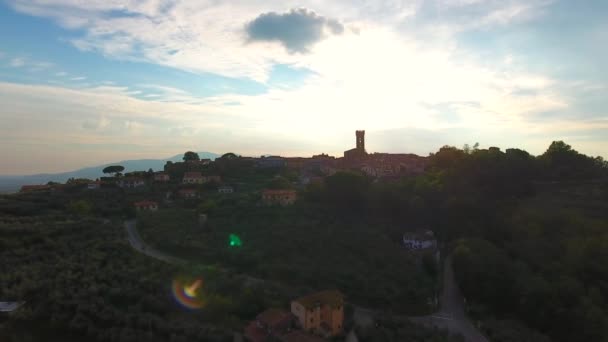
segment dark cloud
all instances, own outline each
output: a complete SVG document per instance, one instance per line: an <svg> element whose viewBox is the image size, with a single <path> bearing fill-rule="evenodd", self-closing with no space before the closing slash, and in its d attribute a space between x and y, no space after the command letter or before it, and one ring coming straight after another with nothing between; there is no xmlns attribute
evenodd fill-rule
<svg viewBox="0 0 608 342"><path fill-rule="evenodd" d="M339 21L318 15L314 12L304 8L294 9L282 14L274 12L263 13L246 25L246 31L250 41L277 41L284 45L291 52L298 52L302 53L307 52L312 45L321 40L328 34L340 34L344 31L344 27Z"/></svg>

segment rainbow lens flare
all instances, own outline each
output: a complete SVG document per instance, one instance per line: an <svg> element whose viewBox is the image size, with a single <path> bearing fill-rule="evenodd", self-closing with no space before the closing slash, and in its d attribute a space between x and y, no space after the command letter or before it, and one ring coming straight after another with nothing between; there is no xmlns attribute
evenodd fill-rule
<svg viewBox="0 0 608 342"><path fill-rule="evenodd" d="M178 303L186 308L191 309L199 309L204 306L204 302L200 295L200 291L203 284L203 279L197 279L193 282L187 282L177 279L173 281L172 287L172 291L175 298Z"/></svg>

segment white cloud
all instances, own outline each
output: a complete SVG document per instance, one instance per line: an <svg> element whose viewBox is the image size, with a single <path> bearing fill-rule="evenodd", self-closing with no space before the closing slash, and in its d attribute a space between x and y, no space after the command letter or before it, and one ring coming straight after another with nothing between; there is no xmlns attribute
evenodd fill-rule
<svg viewBox="0 0 608 342"><path fill-rule="evenodd" d="M60 71L62 72L59 72L55 73L55 76L62 77L64 77L68 75L66 72Z"/></svg>
<svg viewBox="0 0 608 342"><path fill-rule="evenodd" d="M5 130L17 145L26 141L19 134L52 144L65 143L110 144L118 141L135 141L142 151L164 151L201 146L217 152L232 150L252 154L267 153L326 152L335 153L347 148L336 134L341 131L349 138L353 129L364 128L371 132L394 130L415 131L441 138L444 131L479 132L517 147L526 143L526 134L570 134L608 126L605 121L575 119L554 114L571 111L574 101L563 83L547 75L529 71L516 51L490 62L461 46L455 38L462 31L500 27L539 17L550 1L495 0L381 1L353 0L322 1L318 0L286 1L239 0L230 2L204 1L120 1L35 0L14 2L14 7L23 13L54 18L67 28L78 28L86 33L72 42L82 50L97 51L111 58L145 61L195 72L209 72L226 76L266 81L273 66L280 63L310 70L312 75L296 87L276 87L263 94L254 96L227 94L200 99L185 90L158 84L139 84L131 88L104 81L104 86L78 90L61 88L0 84L0 105L12 109L2 114L10 124L41 121L48 124L45 130ZM313 43L306 53L293 55L277 42L246 44L245 25L262 13L287 11L300 6L309 8L328 18L335 18L345 25L344 33ZM430 151L411 146L399 149L424 154ZM577 89L596 89L586 81L576 84ZM550 116L551 120L536 120L539 115Z"/></svg>
<svg viewBox="0 0 608 342"><path fill-rule="evenodd" d="M314 10L321 15L339 20L352 32L361 30L369 23L382 26L396 26L413 18L422 6L429 6L427 1L403 1L339 0L330 2L315 0L294 1L262 0L237 0L229 2L191 1L172 2L153 0L119 2L95 0L85 2L74 0L56 0L50 1L35 0L31 1L14 1L13 7L27 14L56 18L64 27L84 29L87 34L72 41L80 49L98 51L109 57L132 60L143 60L195 72L210 72L232 77L246 77L261 81L267 80L272 64L297 62L297 57L291 55L278 43L246 44L245 25L262 13L274 11L283 12L291 8L304 7ZM475 7L474 16L483 13L482 19L463 16L467 11L458 12L458 23L503 24L518 18L525 18L536 12L547 0L523 1L519 0L497 1L468 1L456 1L460 7ZM445 7L455 2L438 1L438 8ZM455 26L449 30L462 30ZM120 12L130 14L121 17Z"/></svg>
<svg viewBox="0 0 608 342"><path fill-rule="evenodd" d="M51 68L55 65L49 62L32 60L32 59L25 57L15 57L10 60L8 65L13 68L27 68L28 71L33 72L44 70Z"/></svg>
<svg viewBox="0 0 608 342"><path fill-rule="evenodd" d="M25 59L23 58L12 58L9 64L12 67L16 68L23 67L25 64Z"/></svg>
<svg viewBox="0 0 608 342"><path fill-rule="evenodd" d="M69 79L72 81L79 81L86 80L86 77L82 76L77 76L79 77L73 77Z"/></svg>

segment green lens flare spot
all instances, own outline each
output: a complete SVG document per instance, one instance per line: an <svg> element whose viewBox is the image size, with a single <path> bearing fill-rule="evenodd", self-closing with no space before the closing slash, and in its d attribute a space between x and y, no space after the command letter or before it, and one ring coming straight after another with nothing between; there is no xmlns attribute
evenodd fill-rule
<svg viewBox="0 0 608 342"><path fill-rule="evenodd" d="M240 237L235 234L230 234L229 237L229 246L234 247L240 247L242 244Z"/></svg>

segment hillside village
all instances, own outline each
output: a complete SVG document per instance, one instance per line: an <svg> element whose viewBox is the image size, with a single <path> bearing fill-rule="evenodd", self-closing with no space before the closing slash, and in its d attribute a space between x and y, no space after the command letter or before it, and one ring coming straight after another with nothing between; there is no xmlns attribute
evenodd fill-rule
<svg viewBox="0 0 608 342"><path fill-rule="evenodd" d="M321 185L325 178L342 171L357 172L379 182L389 182L404 176L418 175L424 171L427 158L409 154L366 153L363 131L356 131L356 148L344 152L344 156L337 158L322 154L308 158L298 157L263 156L258 158L244 157L228 153L214 160L199 158L195 152L185 152L182 162L167 162L162 171L145 170L123 173L124 168L119 165L106 167L103 171L106 175L95 180L83 179L72 179L64 184L53 183L23 186L20 193L47 193L53 195L81 193L97 202L105 203L105 213L146 219L148 213L179 210L196 210L200 227L206 226L211 209L219 203L244 201L255 207L283 207L295 205L302 191ZM314 342L337 336L345 336L344 295L336 290L324 290L292 300L290 310L270 307L257 315L243 330L243 337L246 341L261 342L272 338L285 342ZM437 243L434 237L420 235L420 242L411 237L407 240L403 235L403 249L418 253L422 250L437 252ZM72 208L77 212L90 210L91 201L82 199L73 203ZM112 198L122 199L113 203ZM415 242L415 246L410 245L412 238ZM395 239L396 244L402 243Z"/></svg>
<svg viewBox="0 0 608 342"><path fill-rule="evenodd" d="M103 168L98 179L70 179L66 184L25 185L19 194L0 196L2 256L10 269L0 277L7 286L1 301L0 333L6 320L10 331L24 331L19 324L38 322L62 322L57 331L93 336L101 341L134 341L153 330L160 340L261 341L304 342L331 341L501 341L576 341L571 330L555 326L543 314L563 320L574 315L573 325L588 336L601 336L602 300L607 290L592 275L605 273L607 176L608 164L600 157L587 157L561 141L553 142L544 154L535 157L520 149L444 147L427 157L404 154L367 153L364 131L356 131L355 147L337 158L322 154L306 158L272 156L246 157L228 153L211 161L187 151L180 162L167 162L162 170L126 172L121 164ZM182 297L199 293L201 302L186 310L165 293L168 281L186 278L180 290ZM579 306L573 311L553 287L554 282ZM87 300L72 301L74 294ZM529 284L537 286L531 294Z"/></svg>
<svg viewBox="0 0 608 342"><path fill-rule="evenodd" d="M214 160L199 158L195 152L185 152L182 162L167 162L162 171L145 170L123 173L120 165L105 168L104 173L115 174L94 180L86 179L71 179L65 184L52 183L44 185L23 185L20 192L49 191L60 191L66 187L79 186L91 190L118 188L126 190L143 190L147 187L151 189L155 185L166 185L161 189L166 189L166 198L194 198L200 196L202 192L213 190L223 194L229 194L242 189L238 189L243 180L232 176L238 172L257 170L262 174L266 170L283 170L290 175L288 188L261 189L263 201L267 204L275 204L281 202L292 204L297 195L287 190L296 190L310 184L322 182L323 178L341 171L356 171L379 180L396 180L405 175L417 175L424 172L428 158L410 154L368 153L365 149L365 131L356 131L356 147L344 152L344 156L338 158L324 154L315 155L311 157L286 157L276 156L248 157L238 156L232 153L227 153Z"/></svg>

